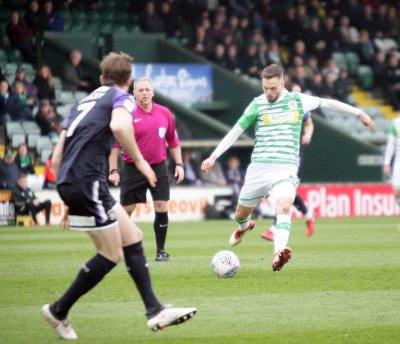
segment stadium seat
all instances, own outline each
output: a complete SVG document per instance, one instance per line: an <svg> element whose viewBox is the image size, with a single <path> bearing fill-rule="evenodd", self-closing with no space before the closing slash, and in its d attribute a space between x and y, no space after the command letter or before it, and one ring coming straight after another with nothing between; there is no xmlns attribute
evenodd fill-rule
<svg viewBox="0 0 400 344"><path fill-rule="evenodd" d="M97 23L101 20L101 16L99 12L95 11L89 11L88 13L87 11L86 17L89 22L93 22Z"/></svg>
<svg viewBox="0 0 400 344"><path fill-rule="evenodd" d="M36 142L36 146L35 150L38 157L42 156L41 155L42 150L47 149L51 149L53 144L48 136L41 136L37 138Z"/></svg>
<svg viewBox="0 0 400 344"><path fill-rule="evenodd" d="M101 27L102 27L102 24L98 22L87 22L89 23L85 23L84 27L84 31L88 32L95 33L99 32Z"/></svg>
<svg viewBox="0 0 400 344"><path fill-rule="evenodd" d="M347 59L345 54L340 52L334 52L332 55L332 57L335 61L339 69L349 70L348 69Z"/></svg>
<svg viewBox="0 0 400 344"><path fill-rule="evenodd" d="M25 131L26 134L40 134L41 132L41 130L37 123L33 121L26 121L22 123L22 126Z"/></svg>
<svg viewBox="0 0 400 344"><path fill-rule="evenodd" d="M80 100L88 95L88 92L82 91L75 91L74 94L75 101L80 101Z"/></svg>
<svg viewBox="0 0 400 344"><path fill-rule="evenodd" d="M57 113L63 117L63 118L67 118L66 117L68 114L71 108L71 104L67 104L67 105L58 106L57 109Z"/></svg>
<svg viewBox="0 0 400 344"><path fill-rule="evenodd" d="M36 146L36 143L38 139L41 135L39 134L32 133L27 135L27 143L28 149L33 150L35 150Z"/></svg>
<svg viewBox="0 0 400 344"><path fill-rule="evenodd" d="M39 163L42 164L46 164L46 163L48 159L52 153L53 150L51 148L49 149L46 148L41 151L39 158Z"/></svg>
<svg viewBox="0 0 400 344"><path fill-rule="evenodd" d="M112 11L106 11L101 14L101 20L102 24L109 23L113 23L115 18L114 12Z"/></svg>
<svg viewBox="0 0 400 344"><path fill-rule="evenodd" d="M26 143L26 137L25 133L16 133L12 135L11 140L11 147L14 149L18 148L19 145L23 143Z"/></svg>
<svg viewBox="0 0 400 344"><path fill-rule="evenodd" d="M61 91L58 99L61 103L66 104L74 104L75 102L75 97L73 92L71 91Z"/></svg>
<svg viewBox="0 0 400 344"><path fill-rule="evenodd" d="M360 83L362 88L366 90L372 90L374 86L374 78L373 71L371 67L367 65L361 65L358 67L357 76L358 80Z"/></svg>
<svg viewBox="0 0 400 344"><path fill-rule="evenodd" d="M101 33L113 33L114 29L114 25L111 23L105 23L101 25L100 30Z"/></svg>
<svg viewBox="0 0 400 344"><path fill-rule="evenodd" d="M12 121L13 122L7 122L5 125L5 129L8 141L9 140L11 140L11 137L15 134L24 134L25 136L25 131L23 127L21 126L20 122L16 122Z"/></svg>
<svg viewBox="0 0 400 344"><path fill-rule="evenodd" d="M6 54L4 50L2 48L0 51L0 64L5 65L7 63L8 59Z"/></svg>
<svg viewBox="0 0 400 344"><path fill-rule="evenodd" d="M9 62L14 63L21 63L23 60L22 56L19 50L15 49L9 49L11 48L7 49L6 50L6 54Z"/></svg>
<svg viewBox="0 0 400 344"><path fill-rule="evenodd" d="M358 68L360 64L360 59L357 53L351 52L347 52L346 55L347 63L349 67L349 74L352 76L356 76L357 74Z"/></svg>
<svg viewBox="0 0 400 344"><path fill-rule="evenodd" d="M55 90L62 90L62 83L61 78L54 76L53 75L54 86Z"/></svg>

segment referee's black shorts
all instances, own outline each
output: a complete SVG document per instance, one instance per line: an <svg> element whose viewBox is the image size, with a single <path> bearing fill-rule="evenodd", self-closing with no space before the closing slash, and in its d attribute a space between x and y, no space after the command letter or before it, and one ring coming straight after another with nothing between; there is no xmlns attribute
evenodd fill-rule
<svg viewBox="0 0 400 344"><path fill-rule="evenodd" d="M151 166L157 177L157 182L154 188L150 186L146 178L137 168L135 164L124 163L121 173L120 190L120 201L121 205L129 205L141 203L146 203L147 200L146 195L148 189L154 201L162 200L167 201L170 199L170 190L168 174L166 163L162 161L162 163Z"/></svg>

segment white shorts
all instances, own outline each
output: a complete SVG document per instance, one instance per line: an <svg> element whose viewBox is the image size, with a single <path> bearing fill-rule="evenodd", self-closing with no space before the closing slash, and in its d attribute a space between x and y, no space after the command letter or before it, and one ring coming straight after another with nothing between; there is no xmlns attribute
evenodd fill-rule
<svg viewBox="0 0 400 344"><path fill-rule="evenodd" d="M246 174L245 182L240 193L238 203L246 207L255 208L262 198L273 197L273 203L275 204L276 200L282 197L289 197L294 200L296 192L296 188L299 183L299 180L297 176L297 166L289 164L269 163L252 163L248 166Z"/></svg>
<svg viewBox="0 0 400 344"><path fill-rule="evenodd" d="M400 190L400 162L395 162L393 166L391 181L392 185L395 190Z"/></svg>

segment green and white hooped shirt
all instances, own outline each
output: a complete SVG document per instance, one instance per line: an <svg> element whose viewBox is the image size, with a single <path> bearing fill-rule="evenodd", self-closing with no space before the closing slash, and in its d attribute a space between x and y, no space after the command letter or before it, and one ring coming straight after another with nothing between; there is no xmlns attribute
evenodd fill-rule
<svg viewBox="0 0 400 344"><path fill-rule="evenodd" d="M295 92L291 93L284 89L278 99L273 103L269 103L265 94L256 97L248 106L243 114L239 119L236 124L245 130L253 124L255 127L255 144L251 159L252 162L260 162L298 164L299 156L299 149L301 130L304 114L321 106L321 98Z"/></svg>

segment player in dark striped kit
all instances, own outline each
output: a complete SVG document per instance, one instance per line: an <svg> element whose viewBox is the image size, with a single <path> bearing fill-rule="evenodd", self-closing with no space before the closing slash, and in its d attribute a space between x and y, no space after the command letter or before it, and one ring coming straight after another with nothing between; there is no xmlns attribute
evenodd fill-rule
<svg viewBox="0 0 400 344"><path fill-rule="evenodd" d="M84 264L75 280L64 294L52 304L47 304L42 307L42 313L63 339L78 339L68 318L69 311L78 299L93 288L124 258L127 269L139 292L146 308L147 324L151 329L156 330L183 322L191 318L196 312L196 308L180 308L164 307L157 299L152 289L149 272L142 245L142 232L130 218L120 204L113 199L108 189L106 171L108 164L108 158L115 141L114 136L135 160L138 168L146 177L150 185L155 186L157 181L154 172L143 158L137 146L132 125L132 115L135 109L135 102L127 92L131 82L131 66L132 58L125 54L110 53L102 61L100 65L102 73L100 77L101 86L76 104L70 111L53 154L53 166L58 175L57 184L58 192L68 208L64 222L72 229L86 231L94 243L97 254Z"/></svg>

